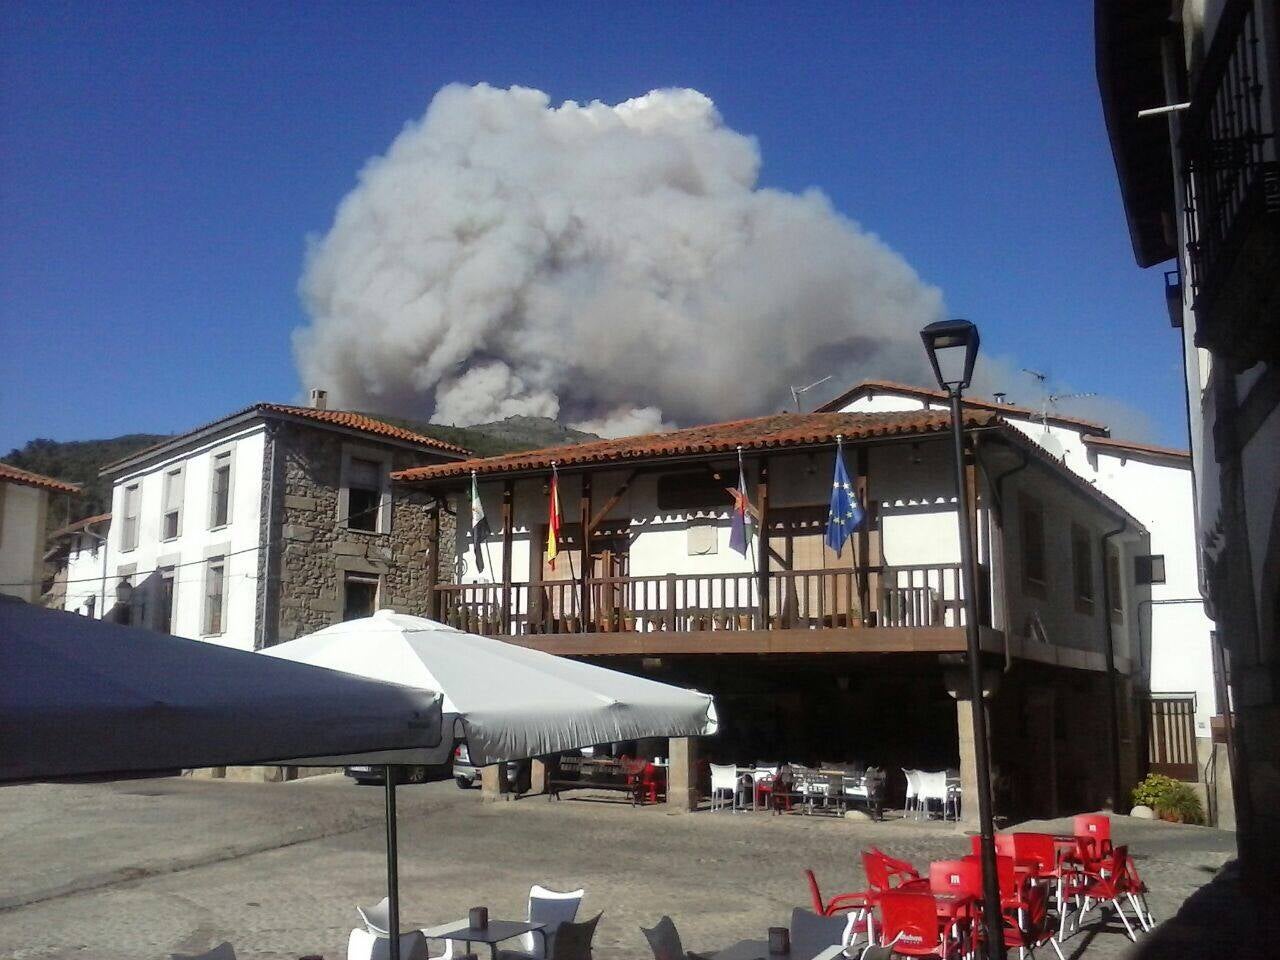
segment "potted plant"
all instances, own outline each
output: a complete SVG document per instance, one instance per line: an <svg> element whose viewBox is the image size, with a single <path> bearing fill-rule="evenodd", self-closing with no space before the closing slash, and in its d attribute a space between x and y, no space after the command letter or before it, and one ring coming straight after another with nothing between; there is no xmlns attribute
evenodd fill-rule
<svg viewBox="0 0 1280 960"><path fill-rule="evenodd" d="M1134 788L1132 795L1134 806L1149 806L1160 819L1170 822L1196 824L1204 824L1205 818L1201 802L1190 785L1160 774L1152 773Z"/></svg>

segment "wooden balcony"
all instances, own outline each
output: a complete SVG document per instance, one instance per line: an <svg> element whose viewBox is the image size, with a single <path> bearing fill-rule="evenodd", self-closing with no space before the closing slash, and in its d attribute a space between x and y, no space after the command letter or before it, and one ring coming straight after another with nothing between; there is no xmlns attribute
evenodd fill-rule
<svg viewBox="0 0 1280 960"><path fill-rule="evenodd" d="M760 652L832 651L845 648L944 651L963 648L964 615L959 564L769 572L762 594L759 576L750 573L690 574L512 583L437 585L438 618L456 627L561 653ZM989 625L985 571L980 569L980 625Z"/></svg>

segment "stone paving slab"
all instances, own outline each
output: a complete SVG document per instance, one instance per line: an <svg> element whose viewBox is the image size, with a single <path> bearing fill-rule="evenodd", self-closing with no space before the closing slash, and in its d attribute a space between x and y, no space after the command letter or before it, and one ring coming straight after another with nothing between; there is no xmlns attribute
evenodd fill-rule
<svg viewBox="0 0 1280 960"><path fill-rule="evenodd" d="M380 791L333 777L280 785L166 780L79 787L15 787L0 792L0 862L6 863L5 894L32 902L0 911L0 955L15 960L162 958L173 952L198 952L228 938L241 958L343 957L357 902L372 903L383 895L386 880ZM872 844L919 864L966 852L970 841L950 824L893 821L881 824L765 814L670 814L662 807L635 809L615 797L551 802L542 797L482 805L477 795L444 782L399 790L402 912L404 926L440 923L485 904L494 917L521 918L530 884L587 889L582 916L605 911L596 938L596 960L651 957L639 930L666 913L676 920L688 949L709 952L787 921L792 906L808 904L803 868L814 868L827 895L863 885L858 851ZM1167 917L1235 851L1233 834L1118 818L1115 833L1131 845L1154 892L1151 904L1158 917ZM1088 932L1068 942L1067 956L1119 957L1129 943L1115 931ZM139 783L161 788L141 816L135 791ZM85 862L74 847L90 842L94 862ZM128 870L146 863L147 874L131 879ZM9 815L25 826L11 830Z"/></svg>

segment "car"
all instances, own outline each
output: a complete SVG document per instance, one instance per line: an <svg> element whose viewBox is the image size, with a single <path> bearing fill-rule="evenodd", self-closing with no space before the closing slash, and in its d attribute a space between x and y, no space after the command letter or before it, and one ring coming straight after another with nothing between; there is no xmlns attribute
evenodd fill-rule
<svg viewBox="0 0 1280 960"><path fill-rule="evenodd" d="M449 779L452 775L452 763L435 765L395 765L397 784L432 782ZM380 784L384 782L384 765L349 765L344 768L345 775L353 779L359 784Z"/></svg>
<svg viewBox="0 0 1280 960"><path fill-rule="evenodd" d="M452 775L459 789L472 789L481 785L481 768L472 764L466 742L460 742L455 749L452 764ZM528 782L529 761L509 761L506 765L508 782L516 786L519 793L521 787L527 790Z"/></svg>

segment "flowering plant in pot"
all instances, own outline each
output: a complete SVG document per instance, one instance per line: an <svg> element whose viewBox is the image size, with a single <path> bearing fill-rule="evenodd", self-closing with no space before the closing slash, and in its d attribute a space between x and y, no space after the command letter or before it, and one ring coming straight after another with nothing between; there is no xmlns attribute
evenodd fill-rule
<svg viewBox="0 0 1280 960"><path fill-rule="evenodd" d="M1134 804L1149 806L1161 820L1180 823L1203 824L1206 819L1199 799L1190 785L1160 774L1151 773L1135 787L1132 795Z"/></svg>

